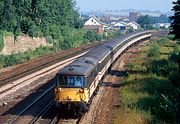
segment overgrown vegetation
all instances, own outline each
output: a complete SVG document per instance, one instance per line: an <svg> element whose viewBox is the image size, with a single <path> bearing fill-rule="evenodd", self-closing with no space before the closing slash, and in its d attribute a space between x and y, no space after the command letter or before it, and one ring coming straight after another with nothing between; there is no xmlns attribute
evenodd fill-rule
<svg viewBox="0 0 180 124"><path fill-rule="evenodd" d="M3 36L10 35L15 36L15 40L18 35L24 34L28 35L32 37L45 37L49 43L54 46L48 47L42 47L38 48L34 51L30 51L23 53L19 53L7 56L0 55L0 68L5 67L24 62L31 59L44 55L58 51L68 49L73 47L77 47L83 44L93 43L97 41L113 38L120 35L119 33L115 32L107 32L103 34L98 34L94 31L86 30L82 28L82 21L79 17L78 11L75 5L76 4L74 0L16 0L1 0L0 3L0 43L0 52L4 46L3 41Z"/></svg>
<svg viewBox="0 0 180 124"><path fill-rule="evenodd" d="M159 57L160 53L160 50L158 44L152 44L149 49L147 53L147 56L150 57Z"/></svg>
<svg viewBox="0 0 180 124"><path fill-rule="evenodd" d="M51 46L45 47L40 47L33 51L32 50L22 53L18 53L10 55L0 55L0 68L11 66L17 64L22 63L35 58L39 57L56 52L60 50L69 49L67 48L73 47L77 47L83 44L92 43L96 42L97 40L101 40L104 38L111 38L117 35L114 35L116 34L105 36L101 35L97 35L94 31L88 31L88 34L85 30L81 29L73 29L67 33L70 33L71 35L71 37L65 37L58 35L61 36L57 39L58 41L56 42L54 41L51 36L45 38L51 43L55 45Z"/></svg>
<svg viewBox="0 0 180 124"><path fill-rule="evenodd" d="M125 124L179 124L180 122L180 76L179 78L180 72L180 45L175 42L167 38L162 38L155 43L154 42L148 46L143 49L136 59L131 59L129 64L127 66L127 71L129 71L129 76L125 78L123 82L124 86L120 90L122 94L122 106L119 113L116 118L114 122L116 124L122 123ZM152 48L156 50L158 45L159 50L153 52ZM156 56L158 52L159 56Z"/></svg>

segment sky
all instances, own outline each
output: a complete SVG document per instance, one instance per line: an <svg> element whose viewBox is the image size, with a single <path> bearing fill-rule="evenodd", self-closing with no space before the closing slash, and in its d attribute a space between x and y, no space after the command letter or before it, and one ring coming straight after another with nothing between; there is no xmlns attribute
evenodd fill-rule
<svg viewBox="0 0 180 124"><path fill-rule="evenodd" d="M163 12L171 11L172 6L172 2L177 0L76 0L77 6L79 9L80 7L80 11L85 11L102 10L108 10L106 9L113 10L120 10L129 9L144 10L148 10L152 11L159 10Z"/></svg>

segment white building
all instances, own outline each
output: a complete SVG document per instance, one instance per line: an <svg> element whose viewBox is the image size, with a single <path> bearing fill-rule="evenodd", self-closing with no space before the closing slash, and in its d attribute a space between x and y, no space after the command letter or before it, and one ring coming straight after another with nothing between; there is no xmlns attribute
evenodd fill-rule
<svg viewBox="0 0 180 124"><path fill-rule="evenodd" d="M94 16L93 16L88 20L86 21L84 25L102 25L102 23L99 19Z"/></svg>
<svg viewBox="0 0 180 124"><path fill-rule="evenodd" d="M132 21L128 23L128 26L133 28L135 30L139 30L140 29L140 25L137 23L133 21Z"/></svg>
<svg viewBox="0 0 180 124"><path fill-rule="evenodd" d="M84 27L84 28L92 30L96 30L99 34L100 33L104 32L104 29L108 27L108 25L100 21L97 17L93 16L90 18L90 19L85 22Z"/></svg>

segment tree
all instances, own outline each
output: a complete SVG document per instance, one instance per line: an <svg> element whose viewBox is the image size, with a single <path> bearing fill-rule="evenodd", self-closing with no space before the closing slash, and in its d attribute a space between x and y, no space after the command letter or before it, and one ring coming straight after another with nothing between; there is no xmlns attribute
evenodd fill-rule
<svg viewBox="0 0 180 124"><path fill-rule="evenodd" d="M73 0L1 0L0 3L0 29L6 30L12 32L16 35L17 35L21 32L25 34L27 34L33 37L38 36L42 31L44 36L49 35L52 33L49 31L49 27L52 25L60 29L63 26L67 26L77 28L81 27L81 23L78 12L75 8L75 1Z"/></svg>
<svg viewBox="0 0 180 124"><path fill-rule="evenodd" d="M137 23L141 25L142 28L146 29L150 29L151 28L151 24L152 20L151 22L151 17L147 15L143 16L141 16L137 19Z"/></svg>
<svg viewBox="0 0 180 124"><path fill-rule="evenodd" d="M175 38L176 39L180 39L180 0L177 0L177 2L173 2L174 6L173 5L172 11L174 11L174 16L171 17L171 22L172 20L171 25L171 32L170 33L175 35L174 39Z"/></svg>
<svg viewBox="0 0 180 124"><path fill-rule="evenodd" d="M15 8L13 5L13 1L11 0L5 0L1 2L0 5L1 5L0 10L1 8L0 12L1 10L0 20L1 24L0 22L0 27L1 29L5 29L5 30L13 32L14 31L14 27L16 27L17 23L16 17Z"/></svg>

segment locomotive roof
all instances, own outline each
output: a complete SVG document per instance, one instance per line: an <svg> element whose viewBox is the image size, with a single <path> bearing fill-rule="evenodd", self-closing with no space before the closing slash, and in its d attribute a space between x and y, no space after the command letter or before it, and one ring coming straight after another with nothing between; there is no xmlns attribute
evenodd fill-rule
<svg viewBox="0 0 180 124"><path fill-rule="evenodd" d="M88 74L93 68L94 65L91 63L85 62L85 59L84 61L81 57L81 59L76 60L61 70L60 69L59 74L75 75L84 75L84 76Z"/></svg>

